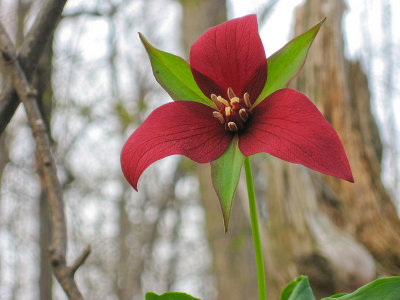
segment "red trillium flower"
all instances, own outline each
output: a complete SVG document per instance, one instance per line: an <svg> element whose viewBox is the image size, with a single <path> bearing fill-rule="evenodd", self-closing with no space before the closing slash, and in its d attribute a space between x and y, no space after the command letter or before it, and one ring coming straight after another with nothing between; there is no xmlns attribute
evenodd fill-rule
<svg viewBox="0 0 400 300"><path fill-rule="evenodd" d="M167 156L178 154L184 155L198 163L213 162L226 152L232 140L236 140L241 153L246 157L257 153L264 152L289 162L303 165L316 171L353 182L352 172L340 139L335 131L309 99L300 92L286 88L277 90L263 99L258 99L266 84L268 67L264 49L258 31L256 15L250 15L232 20L211 28L200 37L192 46L190 52L190 69L195 81L202 92L210 100L206 104L184 99L163 105L153 111L140 127L131 135L122 150L121 159L122 170L127 180L136 190L139 177L150 164Z"/></svg>

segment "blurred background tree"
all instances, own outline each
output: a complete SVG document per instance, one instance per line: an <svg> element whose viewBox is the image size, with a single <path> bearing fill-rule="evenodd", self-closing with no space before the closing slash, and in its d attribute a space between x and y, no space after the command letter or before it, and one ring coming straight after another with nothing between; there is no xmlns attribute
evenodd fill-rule
<svg viewBox="0 0 400 300"><path fill-rule="evenodd" d="M69 237L69 256L74 257L88 244L92 245L92 254L77 274L78 284L87 299L142 299L145 291L163 292L167 290L185 291L203 299L255 299L257 291L255 267L244 182L240 182L234 206L229 232L225 235L218 201L212 188L208 164L197 166L185 158L164 159L144 173L137 194L125 181L119 168L119 153L125 140L154 108L171 100L153 79L148 59L136 33L140 30L157 48L186 57L192 43L208 28L236 16L257 12L262 39L275 31L283 41L288 40L286 27L273 27L273 21L287 15L286 24L293 22L292 36L305 31L324 17L328 17L316 39L303 70L291 86L305 93L314 101L342 138L352 167L356 183L352 185L278 160L266 155L256 156L253 160L269 292L275 300L284 285L299 274L308 275L317 297L341 291L349 291L376 277L400 273L400 226L396 206L400 195L398 183L398 106L399 58L395 51L399 46L400 37L395 33L398 5L395 1L370 1L348 3L350 11L344 22L345 1L307 0L293 11L293 1L264 0L258 2L214 0L130 0L88 1L70 0L66 5L62 19L36 71L33 82L40 95L42 112L48 122L65 198ZM20 107L0 138L0 299L67 299L52 277L47 252L49 231L46 195L35 159L34 143L23 111ZM44 1L0 0L0 18L17 45L21 43ZM3 91L9 79L0 64L0 86ZM273 40L263 41L267 51L277 50L283 43L272 49Z"/></svg>

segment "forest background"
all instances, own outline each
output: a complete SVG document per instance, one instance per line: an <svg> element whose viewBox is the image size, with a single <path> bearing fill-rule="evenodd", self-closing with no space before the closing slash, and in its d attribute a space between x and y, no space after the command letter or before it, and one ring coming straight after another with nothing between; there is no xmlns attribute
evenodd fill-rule
<svg viewBox="0 0 400 300"><path fill-rule="evenodd" d="M399 172L400 54L400 5L399 1L273 0L258 1L186 0L130 0L88 1L72 0L67 2L56 29L41 53L41 59L30 81L39 93L39 106L51 135L51 143L64 196L68 235L67 261L73 261L90 244L92 251L74 277L85 299L142 299L144 292L184 291L203 299L254 299L258 292L244 180L239 185L229 232L225 235L218 201L212 189L208 164L199 166L182 157L167 158L150 167L140 179L138 194L127 184L120 171L119 154L124 142L154 108L171 100L153 79L148 59L136 32L142 32L153 45L162 50L186 57L191 44L208 28L231 18L256 12L267 57L280 48L292 37L303 32L326 16L327 20L318 34L302 72L290 85L311 98L338 132L344 143L355 178L354 185L295 166L266 155L257 155L254 160L255 181L270 298L275 299L284 285L299 274L308 275L317 297L354 289L377 277L400 274ZM46 189L31 130L21 104L10 121L2 114L10 79L4 64L0 59L0 178L0 299L67 299L51 271L48 252L50 228ZM45 4L57 1L0 0L0 20L17 48L21 45Z"/></svg>

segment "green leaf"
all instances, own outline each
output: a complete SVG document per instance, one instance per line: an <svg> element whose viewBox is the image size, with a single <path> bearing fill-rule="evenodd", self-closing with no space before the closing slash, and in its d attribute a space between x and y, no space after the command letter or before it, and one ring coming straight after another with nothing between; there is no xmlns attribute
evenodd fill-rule
<svg viewBox="0 0 400 300"><path fill-rule="evenodd" d="M171 98L177 101L189 101L198 102L206 105L215 108L215 104L205 96L198 86L193 77L189 64L180 57L157 49L150 44L140 32L139 34L140 38L149 56L155 78L163 88L167 91Z"/></svg>
<svg viewBox="0 0 400 300"><path fill-rule="evenodd" d="M347 295L349 293L338 293L340 294L336 294L329 297L329 299L335 299L340 297L344 295Z"/></svg>
<svg viewBox="0 0 400 300"><path fill-rule="evenodd" d="M291 79L297 75L300 71L305 62L309 49L315 37L326 18L323 19L323 20L303 34L295 38L267 59L268 67L268 74L266 83L261 93L255 102L256 105L263 101L267 96L280 89L287 87Z"/></svg>
<svg viewBox="0 0 400 300"><path fill-rule="evenodd" d="M161 295L158 295L154 293L151 292L147 293L146 294L145 299L148 300L201 300L193 297L185 293L172 292L168 292Z"/></svg>
<svg viewBox="0 0 400 300"><path fill-rule="evenodd" d="M400 276L394 276L396 277L381 278L373 281L363 286L352 293L343 295L338 297L338 295L333 296L321 299L324 300L336 299L343 300L374 300L378 299L391 300L400 300Z"/></svg>
<svg viewBox="0 0 400 300"><path fill-rule="evenodd" d="M300 276L294 280L287 285L283 290L281 294L280 300L315 300L315 298L309 284L308 278L305 276Z"/></svg>
<svg viewBox="0 0 400 300"><path fill-rule="evenodd" d="M227 232L228 228L232 205L236 190L240 175L241 168L245 157L241 152L238 146L238 137L234 136L230 145L224 154L216 160L211 162L211 172L214 188L220 201L220 203L223 215L225 228L225 232Z"/></svg>

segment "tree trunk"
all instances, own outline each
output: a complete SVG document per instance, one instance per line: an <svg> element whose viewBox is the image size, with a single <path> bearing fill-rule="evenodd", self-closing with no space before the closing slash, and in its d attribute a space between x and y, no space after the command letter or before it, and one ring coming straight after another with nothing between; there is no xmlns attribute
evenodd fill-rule
<svg viewBox="0 0 400 300"><path fill-rule="evenodd" d="M305 31L324 17L328 17L313 45L304 68L291 87L301 91L314 101L327 119L337 131L343 142L351 164L356 183L353 184L309 170L304 167L287 163L272 157L253 157L253 163L259 195L265 195L263 203L259 203L258 210L261 217L261 230L266 268L269 299L278 299L282 288L291 280L301 274L308 275L317 298L340 292L351 291L378 276L399 273L400 237L400 223L393 204L380 179L380 162L382 149L376 124L370 110L370 96L367 80L358 63L351 63L345 59L341 23L345 7L343 1L308 0L296 13L296 35ZM211 185L209 166L199 166L202 202L206 211L207 231L214 260L214 267L220 299L255 299L257 295L254 261L252 250L251 231L246 215L247 200L245 189L240 186L233 209L230 231L227 237L223 235L219 204ZM214 19L215 23L210 23L209 2L190 10L184 6L184 25L183 29L186 52L195 39L210 26L222 21ZM190 29L189 24L199 27ZM197 1L188 1L192 5Z"/></svg>
<svg viewBox="0 0 400 300"><path fill-rule="evenodd" d="M50 238L50 231L49 210L47 204L47 193L43 190L42 190L39 201L40 201L39 211L40 225L40 234L39 238L40 252L40 273L39 277L40 299L43 300L49 300L53 299L52 294L52 270L51 270L49 254L48 250Z"/></svg>
<svg viewBox="0 0 400 300"><path fill-rule="evenodd" d="M39 287L40 299L45 300L52 300L52 271L50 263L49 249L50 234L51 236L48 203L48 196L45 183L43 170L39 169L38 172L40 179L41 192L38 200L39 212L39 220L40 224L39 231L40 262L39 281ZM49 42L46 46L33 77L32 83L38 93L39 107L47 128L50 134L50 120L52 108L53 92L51 85L53 51L52 50L52 36ZM18 17L16 23L15 37L16 41L17 48L22 44L24 37L24 31L26 22L26 18L32 6L33 1L23 1L19 0L17 4L17 9ZM37 153L36 158L38 162L39 157ZM37 166L41 166L39 162Z"/></svg>
<svg viewBox="0 0 400 300"><path fill-rule="evenodd" d="M370 104L370 95L367 79L358 62L350 62L344 58L343 39L341 33L342 15L345 9L344 1L336 1L330 2L330 6L322 5L321 1L314 0L307 2L306 6L297 12L297 20L301 19L302 23L298 22L297 30L302 31L307 15L311 15L315 8L319 6L319 11L315 12L316 16L324 13L328 15L328 20L326 28L310 55L311 59L306 66L298 84L299 89L303 83L304 91L314 90L310 96L318 99L320 107L323 111L325 116L337 130L342 139L348 155L356 182L354 185L328 177L324 178L340 200L336 215L329 213L334 219L338 220L337 215L342 215L340 222L336 222L338 226L353 236L365 246L383 268L379 270L381 274L394 274L400 272L400 222L393 203L384 187L380 178L382 148L376 123L371 113ZM312 72L320 67L320 73ZM315 78L321 78L317 85ZM322 10L328 8L328 13Z"/></svg>
<svg viewBox="0 0 400 300"><path fill-rule="evenodd" d="M118 203L119 218L118 220L119 232L118 236L119 256L117 266L115 287L116 285L116 292L118 296L118 299L125 300L132 299L134 292L138 293L141 291L140 284L140 278L135 278L133 267L134 263L131 258L132 253L128 243L129 235L132 229L131 224L128 213L126 209L127 202L125 201L127 188L128 188L127 184L124 184L124 191L121 196Z"/></svg>
<svg viewBox="0 0 400 300"><path fill-rule="evenodd" d="M191 45L197 40L197 38L209 28L227 20L227 15L226 0L180 0L183 10L183 16L181 25L182 31L182 41L185 53L188 57Z"/></svg>
<svg viewBox="0 0 400 300"><path fill-rule="evenodd" d="M308 0L296 13L295 35L302 33L327 15L327 20L318 35L302 71L291 87L301 91L314 101L327 119L337 131L343 142L350 162L355 180L354 184L308 170L301 166L291 165L271 158L265 168L268 178L268 187L266 194L269 216L265 226L269 252L273 259L267 262L267 270L270 292L276 297L285 284L292 278L302 273L308 275L317 297L326 296L338 292L348 292L373 279L378 275L391 275L399 272L400 238L400 223L393 204L380 179L380 160L382 151L377 127L370 110L370 96L367 80L359 64L350 62L345 59L341 24L345 6L343 1ZM268 272L268 268L281 271L277 274Z"/></svg>
<svg viewBox="0 0 400 300"><path fill-rule="evenodd" d="M50 262L49 250L50 235L51 237L50 226L50 219L47 196L48 197L44 178L44 174L42 170L38 170L40 178L41 190L39 198L39 209L40 231L39 239L40 251L40 273L39 277L40 299L45 300L52 300L52 279L53 277ZM50 122L52 106L53 91L51 85L51 70L53 53L52 50L52 38L40 61L35 76L34 74L33 83L38 92L39 97L37 98L43 100L38 103L45 123L50 133ZM40 159L37 153L37 162ZM42 165L38 162L37 167Z"/></svg>
<svg viewBox="0 0 400 300"><path fill-rule="evenodd" d="M51 234L50 225L50 216L48 204L48 195L45 182L43 170L38 169L40 180L41 192L38 200L39 202L39 210L40 232L39 236L40 256L40 272L39 277L40 299L43 300L51 300L52 298L53 275L50 263L49 246ZM53 37L51 37L49 42L44 49L44 52L40 60L37 68L33 76L32 84L38 92L38 102L40 110L50 137L51 138L50 122L51 118L53 104L52 73L52 64L53 52L52 47L53 41ZM39 162L39 155L37 152L36 157L37 165L40 169L41 165ZM23 30L21 29L19 31L22 35Z"/></svg>
<svg viewBox="0 0 400 300"><path fill-rule="evenodd" d="M215 276L217 280L218 299L228 299L232 300L255 299L257 296L257 287L256 270L252 240L251 229L247 216L248 212L243 210L237 202L232 212L232 220L228 234L224 234L223 221L219 201L216 195L211 182L210 167L208 164L198 166L197 170L200 181L200 192L201 201L206 213L206 230L213 258L213 268ZM183 30L183 43L185 51L188 57L191 46L197 38L209 28L225 21L226 21L226 4L225 0L212 1L214 0L202 1L182 0L183 12L182 28Z"/></svg>
<svg viewBox="0 0 400 300"><path fill-rule="evenodd" d="M217 299L221 300L228 299L232 300L257 299L258 292L257 285L256 269L252 236L248 213L247 209L243 209L240 202L242 199L240 192L236 197L231 216L231 220L228 233L224 235L224 226L219 202L212 185L209 165L200 165L198 168L198 173L200 180L201 200L206 213L206 230L213 258L213 270L217 281L218 297ZM243 202L248 202L245 197Z"/></svg>

